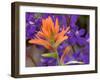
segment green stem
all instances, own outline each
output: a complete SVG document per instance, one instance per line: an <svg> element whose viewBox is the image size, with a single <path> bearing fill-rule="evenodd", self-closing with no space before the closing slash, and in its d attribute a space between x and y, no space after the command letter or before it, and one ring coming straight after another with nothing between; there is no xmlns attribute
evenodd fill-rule
<svg viewBox="0 0 100 80"><path fill-rule="evenodd" d="M57 58L58 65L60 65L59 56L56 50Z"/></svg>
<svg viewBox="0 0 100 80"><path fill-rule="evenodd" d="M57 57L57 61L58 65L62 65L60 61L60 60L57 50L56 51Z"/></svg>
<svg viewBox="0 0 100 80"><path fill-rule="evenodd" d="M56 60L57 60L58 65L62 65L60 61L59 55L57 50L58 49L54 47L54 52L55 52L57 56Z"/></svg>

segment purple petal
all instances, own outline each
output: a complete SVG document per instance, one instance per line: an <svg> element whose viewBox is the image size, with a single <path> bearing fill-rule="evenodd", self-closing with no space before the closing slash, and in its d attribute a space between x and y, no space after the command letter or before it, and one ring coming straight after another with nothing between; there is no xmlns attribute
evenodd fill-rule
<svg viewBox="0 0 100 80"><path fill-rule="evenodd" d="M86 43L86 42L85 38L78 38L77 41L77 43L81 46L85 45Z"/></svg>
<svg viewBox="0 0 100 80"><path fill-rule="evenodd" d="M81 36L85 34L85 29L80 29L79 32L79 36Z"/></svg>
<svg viewBox="0 0 100 80"><path fill-rule="evenodd" d="M79 16L77 15L71 15L71 22L69 23L74 24L76 23Z"/></svg>

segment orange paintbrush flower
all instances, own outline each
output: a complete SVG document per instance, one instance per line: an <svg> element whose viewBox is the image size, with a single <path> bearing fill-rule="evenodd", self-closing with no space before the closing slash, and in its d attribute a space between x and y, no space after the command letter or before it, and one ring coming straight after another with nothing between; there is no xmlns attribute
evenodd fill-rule
<svg viewBox="0 0 100 80"><path fill-rule="evenodd" d="M29 43L34 44L36 44L41 45L50 50L57 48L64 40L68 39L68 36L65 35L66 31L67 33L68 31L70 28L71 27L67 27L65 30L63 27L62 31L58 31L60 30L59 21L58 23L58 18L56 18L55 25L51 17L49 16L48 18L44 19L42 19L42 24L41 29L36 35L34 39L29 40Z"/></svg>

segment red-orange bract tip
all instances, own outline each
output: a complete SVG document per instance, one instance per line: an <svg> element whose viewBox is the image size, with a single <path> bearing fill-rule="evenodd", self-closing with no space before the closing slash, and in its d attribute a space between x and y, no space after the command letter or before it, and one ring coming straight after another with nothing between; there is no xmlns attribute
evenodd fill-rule
<svg viewBox="0 0 100 80"><path fill-rule="evenodd" d="M42 21L41 30L36 34L36 38L34 39L29 40L29 43L34 44L42 45L43 46L48 49L50 49L57 48L64 40L68 39L68 36L65 35L66 31L67 33L68 31L70 28L71 27L67 27L65 30L63 27L62 31L59 32L60 28L58 18L56 18L55 25L54 24L54 23L51 17L49 16L48 18L44 19L42 19ZM54 41L51 41L52 40Z"/></svg>

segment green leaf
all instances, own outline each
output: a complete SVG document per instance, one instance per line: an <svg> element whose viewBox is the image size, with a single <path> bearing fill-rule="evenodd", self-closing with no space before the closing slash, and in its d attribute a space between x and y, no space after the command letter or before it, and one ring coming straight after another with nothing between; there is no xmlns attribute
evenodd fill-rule
<svg viewBox="0 0 100 80"><path fill-rule="evenodd" d="M41 55L44 57L51 58L57 58L57 53L46 53Z"/></svg>

